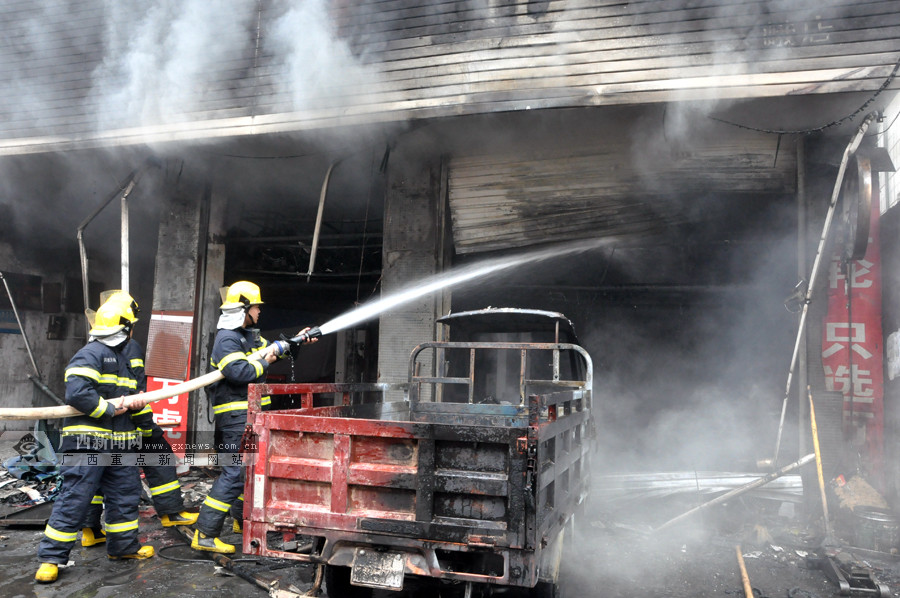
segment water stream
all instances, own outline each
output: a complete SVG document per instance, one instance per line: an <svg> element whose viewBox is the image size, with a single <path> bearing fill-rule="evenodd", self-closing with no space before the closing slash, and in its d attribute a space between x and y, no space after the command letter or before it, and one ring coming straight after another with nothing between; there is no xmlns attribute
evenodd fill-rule
<svg viewBox="0 0 900 598"><path fill-rule="evenodd" d="M618 239L606 237L601 239L590 239L549 246L515 255L491 259L475 264L451 270L426 278L379 299L368 302L319 326L323 335L339 331L368 320L410 301L428 294L480 278L484 278L527 263L538 262L570 254L575 254L606 246L613 246Z"/></svg>

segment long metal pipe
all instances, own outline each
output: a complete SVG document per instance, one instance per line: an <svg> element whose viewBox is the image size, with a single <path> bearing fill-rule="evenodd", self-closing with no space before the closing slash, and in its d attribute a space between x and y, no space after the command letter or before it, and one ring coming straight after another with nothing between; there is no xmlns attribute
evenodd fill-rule
<svg viewBox="0 0 900 598"><path fill-rule="evenodd" d="M142 175L152 166L159 167L159 163L156 159L151 157L140 167L131 171L121 186L114 192L80 223L76 230L76 237L78 242L80 255L84 305L86 310L90 305L88 274L88 260L84 240L84 229L115 199L120 197L122 208L122 271L121 289L128 292L129 288L129 247L128 214L127 199ZM89 323L85 322L87 334L90 327Z"/></svg>
<svg viewBox="0 0 900 598"><path fill-rule="evenodd" d="M705 509L715 505L720 504L756 488L766 484L807 463L815 459L815 454L811 453L796 461L747 484L734 489L724 494L698 506L664 523L652 531L657 532L665 529Z"/></svg>
<svg viewBox="0 0 900 598"><path fill-rule="evenodd" d="M313 238L307 275L307 282L309 282L314 269L315 262L320 233L322 224L324 208L330 177L334 168L338 162L336 161L330 164L325 175L321 189Z"/></svg>
<svg viewBox="0 0 900 598"><path fill-rule="evenodd" d="M34 356L30 346L26 332L22 323L10 289L5 276L0 271L0 280L2 280L6 291L16 320L22 335L25 346L35 372L38 378L40 378L41 374L34 358Z"/></svg>
<svg viewBox="0 0 900 598"><path fill-rule="evenodd" d="M844 176L849 159L859 146L869 126L876 117L876 113L871 113L865 117L851 140L845 148L836 179L812 268L807 290L805 295L799 324L786 384L785 392L772 464L776 463L778 458L785 417L787 403L801 343L804 339L808 309L820 271L824 252L824 248L830 233L832 223Z"/></svg>
<svg viewBox="0 0 900 598"><path fill-rule="evenodd" d="M29 374L29 378L35 386L58 405L65 406L66 404L64 400L59 397L45 384L37 377L30 375Z"/></svg>
<svg viewBox="0 0 900 598"><path fill-rule="evenodd" d="M128 197L134 186L135 181L133 180L121 197L120 221L121 231L121 276L120 287L125 293L129 293L130 271L130 261L129 212Z"/></svg>
<svg viewBox="0 0 900 598"><path fill-rule="evenodd" d="M798 212L798 279L802 279L806 272L808 257L807 245L808 229L808 199L806 181L806 144L804 138L800 138L797 145L797 190ZM807 445L806 419L807 411L803 393L808 384L808 350L805 346L798 357L798 449L797 454L803 454Z"/></svg>

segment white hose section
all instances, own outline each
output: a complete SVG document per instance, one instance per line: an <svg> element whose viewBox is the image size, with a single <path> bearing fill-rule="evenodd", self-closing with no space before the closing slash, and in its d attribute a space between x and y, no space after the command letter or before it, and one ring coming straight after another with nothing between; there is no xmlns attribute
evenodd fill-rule
<svg viewBox="0 0 900 598"><path fill-rule="evenodd" d="M73 407L66 406L19 408L0 408L0 420L21 420L60 419L84 414ZM216 370L185 382L153 391L131 396L138 396L150 403L196 390L209 385L224 378L220 370ZM259 359L269 351L269 346L264 349L248 356L249 360ZM125 397L108 400L119 409Z"/></svg>

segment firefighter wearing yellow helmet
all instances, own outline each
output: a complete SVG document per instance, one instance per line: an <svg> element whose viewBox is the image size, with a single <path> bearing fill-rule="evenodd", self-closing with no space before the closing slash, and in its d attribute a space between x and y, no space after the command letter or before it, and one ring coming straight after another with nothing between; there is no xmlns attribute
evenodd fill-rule
<svg viewBox="0 0 900 598"><path fill-rule="evenodd" d="M140 559L154 556L153 546L141 546L138 540L138 508L141 486L138 468L125 462L121 457L140 445L139 434L127 410L138 412L145 407L144 401L133 395L137 382L122 351L128 339L130 328L137 320L130 306L123 302L107 300L96 312L87 312L91 326L89 341L72 357L65 370L66 403L79 411L81 415L66 418L62 424L60 452L61 491L55 502L38 549L38 557L41 564L35 576L36 581L46 583L57 580L59 565L67 563L87 509L94 495L102 494L106 501L106 545L109 559L133 558Z"/></svg>
<svg viewBox="0 0 900 598"><path fill-rule="evenodd" d="M142 469L149 488L154 507L164 527L191 525L196 522L198 514L185 511L181 486L176 471L177 459L161 428L153 421L153 412L149 405L140 410L131 412L131 416L136 428L141 434L141 454L145 455L143 461L147 463ZM101 545L107 540L101 524L101 517L103 509L103 494L95 494L82 525L81 545L87 547ZM145 392L147 384L144 366L144 352L140 343L130 336L122 350L136 381L136 392ZM130 308L135 317L129 328L138 321L140 311L136 300L127 292L120 290L111 290L101 293L101 303L111 300L120 302Z"/></svg>
<svg viewBox="0 0 900 598"><path fill-rule="evenodd" d="M234 464L233 456L241 452L240 442L247 420L248 384L264 382L268 366L278 358L275 350L267 352L263 358L250 359L250 355L269 345L257 328L262 302L259 286L251 282L239 281L220 291L222 295L221 313L217 326L217 332L210 357L211 367L222 372L225 378L209 386L207 394L211 401L217 436L221 438L218 448L222 470L202 504L191 547L197 550L234 554L236 546L223 542L220 537L226 516L230 513L233 519L233 530L240 533L243 516L243 500L244 472L241 464ZM270 397L263 397L264 408L271 403Z"/></svg>

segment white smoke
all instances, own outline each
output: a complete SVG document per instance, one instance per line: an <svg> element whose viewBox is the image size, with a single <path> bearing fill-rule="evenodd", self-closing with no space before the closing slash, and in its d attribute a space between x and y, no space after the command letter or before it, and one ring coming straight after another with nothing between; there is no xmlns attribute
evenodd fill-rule
<svg viewBox="0 0 900 598"><path fill-rule="evenodd" d="M354 57L347 42L338 39L324 0L311 0L300 3L277 2L273 4L219 0L160 0L137 4L106 1L103 9L106 15L102 37L97 42L104 56L92 74L92 87L87 101L100 130L166 125L201 120L222 107L223 101L264 113L308 110L316 99L319 105L331 106L376 80L372 70Z"/></svg>
<svg viewBox="0 0 900 598"><path fill-rule="evenodd" d="M191 114L201 110L215 90L210 88L216 74L226 68L229 63L252 49L257 11L255 4L217 0L157 0L156 2L136 4L107 1L104 9L107 15L102 39L104 58L93 73L92 98L97 103L98 125L102 128L164 124L186 120Z"/></svg>
<svg viewBox="0 0 900 598"><path fill-rule="evenodd" d="M292 3L289 9L273 23L270 37L264 38L264 49L277 56L284 56L286 76L279 77L273 82L277 91L289 96L292 110L301 110L336 102L343 103L351 98L358 100L359 89L374 83L375 74L354 57L346 41L338 39L333 29L333 17L328 14L326 0L308 0L301 3Z"/></svg>

